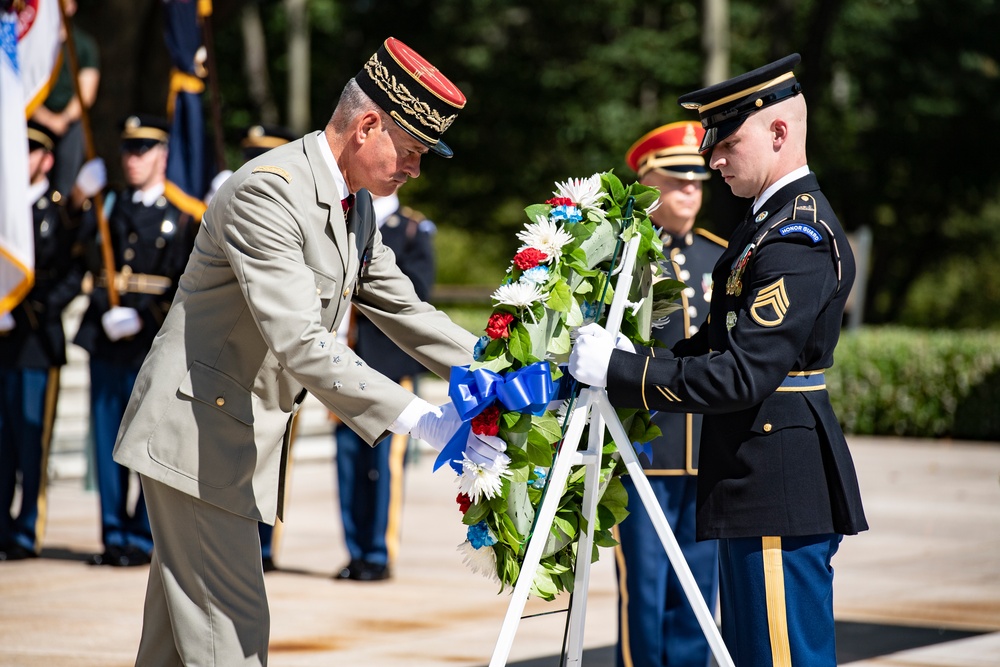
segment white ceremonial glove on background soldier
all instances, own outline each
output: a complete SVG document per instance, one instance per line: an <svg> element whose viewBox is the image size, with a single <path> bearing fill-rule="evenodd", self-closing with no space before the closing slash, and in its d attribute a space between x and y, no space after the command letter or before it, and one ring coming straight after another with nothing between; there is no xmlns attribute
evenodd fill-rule
<svg viewBox="0 0 1000 667"><path fill-rule="evenodd" d="M449 403L442 406L435 405L418 398L411 403L392 426L396 426L414 415L418 415L414 424L409 430L410 435L427 443L439 452L445 447L462 423L453 404ZM509 457L502 452L506 449L506 444L501 438L494 436L478 435L470 432L465 451L470 460L480 465L491 466L498 460L502 460L505 464L509 464Z"/></svg>
<svg viewBox="0 0 1000 667"><path fill-rule="evenodd" d="M607 373L612 353L616 348L632 353L636 351L630 340L620 334L615 340L607 330L594 322L578 329L576 341L569 358L568 371L578 381L593 387L605 387L607 382Z"/></svg>
<svg viewBox="0 0 1000 667"><path fill-rule="evenodd" d="M101 191L107 185L107 174L105 162L100 158L96 157L83 164L78 174L74 185L85 198L91 198Z"/></svg>
<svg viewBox="0 0 1000 667"><path fill-rule="evenodd" d="M10 312L7 312L0 316L0 332L8 332L14 329L16 325L16 323L13 317Z"/></svg>
<svg viewBox="0 0 1000 667"><path fill-rule="evenodd" d="M107 337L114 342L126 337L135 335L142 329L143 323L137 311L133 308L121 307L114 307L102 315L101 322Z"/></svg>

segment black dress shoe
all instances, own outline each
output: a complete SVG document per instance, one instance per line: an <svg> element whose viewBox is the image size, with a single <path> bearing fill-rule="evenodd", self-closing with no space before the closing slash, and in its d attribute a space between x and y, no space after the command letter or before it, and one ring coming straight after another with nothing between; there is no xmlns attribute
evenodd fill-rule
<svg viewBox="0 0 1000 667"><path fill-rule="evenodd" d="M134 546L129 546L125 548L124 554L125 558L120 560L116 565L128 567L147 565L151 562L151 555L138 547Z"/></svg>
<svg viewBox="0 0 1000 667"><path fill-rule="evenodd" d="M387 564L380 564L364 561L363 566L355 580L362 581L378 581L390 578L391 574Z"/></svg>
<svg viewBox="0 0 1000 667"><path fill-rule="evenodd" d="M333 576L334 578L340 580L358 580L365 564L361 559L353 559Z"/></svg>
<svg viewBox="0 0 1000 667"><path fill-rule="evenodd" d="M22 560L37 557L37 553L16 543L3 546L0 550L0 562L9 561Z"/></svg>
<svg viewBox="0 0 1000 667"><path fill-rule="evenodd" d="M272 557L262 557L262 568L264 573L279 570Z"/></svg>
<svg viewBox="0 0 1000 667"><path fill-rule="evenodd" d="M105 548L104 552L98 554L94 554L87 560L88 564L96 566L104 565L113 566L123 566L128 564L128 558L123 547L113 545Z"/></svg>

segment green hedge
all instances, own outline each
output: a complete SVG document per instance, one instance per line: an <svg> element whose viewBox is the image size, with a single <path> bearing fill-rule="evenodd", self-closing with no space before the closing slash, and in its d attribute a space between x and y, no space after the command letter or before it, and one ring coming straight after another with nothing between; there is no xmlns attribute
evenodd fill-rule
<svg viewBox="0 0 1000 667"><path fill-rule="evenodd" d="M979 440L1000 440L1000 332L978 331L932 331L886 327L870 327L843 334L836 350L834 367L827 372L827 383L835 409L846 432L855 434L921 437L948 437Z"/></svg>

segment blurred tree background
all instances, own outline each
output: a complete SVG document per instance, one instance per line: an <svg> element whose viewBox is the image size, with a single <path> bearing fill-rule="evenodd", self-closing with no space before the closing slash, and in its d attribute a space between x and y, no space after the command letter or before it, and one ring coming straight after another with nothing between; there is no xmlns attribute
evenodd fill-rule
<svg viewBox="0 0 1000 667"><path fill-rule="evenodd" d="M264 120L306 131L324 126L344 84L389 35L401 39L433 62L465 92L470 101L445 139L457 152L451 161L427 157L421 177L402 190L403 201L424 212L439 225L439 283L496 286L514 251L525 205L549 198L554 182L610 169L631 181L622 155L634 140L659 124L694 117L675 103L678 95L797 51L804 59L796 71L809 101L809 162L847 230L869 229L873 240L864 321L926 327L1000 328L1000 131L1000 17L995 0L777 0L590 0L576 4L555 0L216 0L211 23L228 167L238 167L238 137L244 126ZM80 0L77 23L100 40L103 77L93 121L98 149L113 169L117 163L117 122L134 111L164 112L168 75L159 2ZM712 179L701 224L727 237L748 201L734 199L722 182Z"/></svg>

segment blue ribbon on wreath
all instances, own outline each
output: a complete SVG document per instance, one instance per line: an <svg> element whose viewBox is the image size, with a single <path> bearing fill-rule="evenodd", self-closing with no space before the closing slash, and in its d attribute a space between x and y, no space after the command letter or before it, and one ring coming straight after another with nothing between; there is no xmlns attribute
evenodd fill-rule
<svg viewBox="0 0 1000 667"><path fill-rule="evenodd" d="M558 382L553 381L548 362L539 361L517 370L501 374L484 368L473 370L467 365L452 367L449 380L449 395L463 423L439 454L434 465L435 471L446 462L459 474L462 470L462 456L471 428L471 420L493 403L499 401L507 411L527 412L537 416L544 413L550 401L556 397L559 390Z"/></svg>

